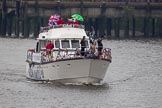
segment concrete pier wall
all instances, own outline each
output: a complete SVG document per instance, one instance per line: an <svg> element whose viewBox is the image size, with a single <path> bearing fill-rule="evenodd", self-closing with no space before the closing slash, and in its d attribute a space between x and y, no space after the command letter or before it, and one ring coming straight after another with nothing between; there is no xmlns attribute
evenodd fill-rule
<svg viewBox="0 0 162 108"><path fill-rule="evenodd" d="M92 28L94 28L96 37L115 38L128 38L140 36L143 37L162 37L161 29L162 29L161 23L162 23L162 1L145 1L139 2L126 0L125 2L121 0L116 1L112 0L99 1L95 0L84 1L84 0L65 1L43 1L39 0L31 1L33 0L28 1L22 0L10 1L2 0L0 3L1 7L0 10L0 36L14 36L19 37L21 36L26 38L32 35L36 38L39 32L39 27L48 25L48 19L51 15L56 14L60 14L65 21L70 18L72 14L77 13L81 14L85 18L84 24L87 31L92 31Z"/></svg>

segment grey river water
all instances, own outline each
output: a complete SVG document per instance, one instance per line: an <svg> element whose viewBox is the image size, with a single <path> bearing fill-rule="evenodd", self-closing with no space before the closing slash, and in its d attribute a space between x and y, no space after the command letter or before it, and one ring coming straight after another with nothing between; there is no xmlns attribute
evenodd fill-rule
<svg viewBox="0 0 162 108"><path fill-rule="evenodd" d="M35 40L27 39L8 39L0 38L0 108L162 108L162 39L151 40L137 40L139 41L131 40L104 40L103 42L105 47L110 47L112 50L112 55L113 59L107 72L103 82L105 84L98 86L88 86L84 85L80 86L68 85L63 85L55 83L45 83L30 81L26 79L25 74L25 68L26 50L33 47L35 43Z"/></svg>

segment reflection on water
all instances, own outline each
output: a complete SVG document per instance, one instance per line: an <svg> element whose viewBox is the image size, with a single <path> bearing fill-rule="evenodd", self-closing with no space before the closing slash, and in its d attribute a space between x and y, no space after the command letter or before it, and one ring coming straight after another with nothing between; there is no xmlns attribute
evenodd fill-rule
<svg viewBox="0 0 162 108"><path fill-rule="evenodd" d="M26 79L25 74L25 68L26 50L33 47L36 41L32 40L22 39L24 40L16 39L8 39L0 38L0 106L3 108L162 108L162 103L161 105L162 97L162 40L123 40L104 40L104 46L112 48L112 55L113 59L104 80L103 85L64 85L56 83L44 82L36 82Z"/></svg>

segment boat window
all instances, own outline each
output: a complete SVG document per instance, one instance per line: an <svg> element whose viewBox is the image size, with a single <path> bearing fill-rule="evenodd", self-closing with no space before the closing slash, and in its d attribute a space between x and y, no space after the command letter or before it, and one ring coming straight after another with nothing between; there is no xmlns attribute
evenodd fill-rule
<svg viewBox="0 0 162 108"><path fill-rule="evenodd" d="M46 40L42 40L41 42L40 40L41 49L45 49L48 41Z"/></svg>
<svg viewBox="0 0 162 108"><path fill-rule="evenodd" d="M71 40L72 49L73 48L80 48L79 41L80 40Z"/></svg>
<svg viewBox="0 0 162 108"><path fill-rule="evenodd" d="M55 46L56 48L60 48L60 44L59 40L55 40Z"/></svg>
<svg viewBox="0 0 162 108"><path fill-rule="evenodd" d="M61 41L62 47L63 48L70 48L69 40L63 40Z"/></svg>

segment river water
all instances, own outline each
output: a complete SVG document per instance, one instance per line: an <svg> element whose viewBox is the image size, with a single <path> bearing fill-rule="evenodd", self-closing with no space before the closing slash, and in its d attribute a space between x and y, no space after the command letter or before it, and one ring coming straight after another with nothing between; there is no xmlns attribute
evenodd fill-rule
<svg viewBox="0 0 162 108"><path fill-rule="evenodd" d="M63 85L55 83L46 83L30 81L26 79L25 74L25 70L26 50L33 47L35 43L35 40L27 39L10 39L0 38L0 108L162 108L162 39L136 40L104 40L103 42L105 47L110 47L112 50L112 55L113 59L107 72L102 85L97 86L75 85Z"/></svg>

